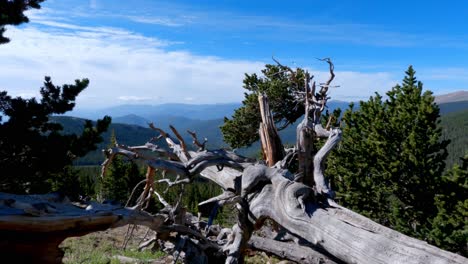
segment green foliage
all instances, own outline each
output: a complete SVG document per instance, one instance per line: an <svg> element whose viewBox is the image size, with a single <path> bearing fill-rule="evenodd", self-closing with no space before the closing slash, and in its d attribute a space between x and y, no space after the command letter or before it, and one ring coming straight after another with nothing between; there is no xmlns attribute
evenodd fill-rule
<svg viewBox="0 0 468 264"><path fill-rule="evenodd" d="M443 176L442 181L439 187L438 193L435 197L435 204L438 210L437 214L432 221L432 229L429 235L429 241L437 246L463 255L468 257L468 250L467 246L468 236L468 174L468 153L461 160L461 165L457 164Z"/></svg>
<svg viewBox="0 0 468 264"><path fill-rule="evenodd" d="M447 148L448 152L448 156L446 160L446 170L451 169L454 165L458 163L460 157L462 157L468 150L468 110L464 109L466 110L449 113L445 115L442 115L441 122L442 129L444 139L450 140L450 143Z"/></svg>
<svg viewBox="0 0 468 264"><path fill-rule="evenodd" d="M99 191L100 186L99 181L100 181L101 167L99 166L73 166L74 170L75 170L77 175L82 196L87 197L91 199L97 200L97 195ZM101 164L102 162L102 156L101 158Z"/></svg>
<svg viewBox="0 0 468 264"><path fill-rule="evenodd" d="M431 227L430 219L438 213L434 201L444 168L444 161L447 155L446 147L449 142L441 140L441 130L439 126L439 110L430 91L422 92L422 83L416 80L414 69L410 66L401 86L397 85L387 93L388 99L384 100L378 93L367 102L360 102L359 110L354 110L353 105L343 114L343 140L337 152L329 158L327 175L334 177L332 181L341 203L387 226L417 238L426 239Z"/></svg>
<svg viewBox="0 0 468 264"><path fill-rule="evenodd" d="M7 117L6 121L0 124L0 169L2 173L0 177L0 191L16 193L42 193L50 191L52 186L59 186L68 172L65 168L71 164L74 158L84 156L87 152L96 149L96 144L102 141L101 135L107 128L111 121L110 116L98 121L94 127L90 120L85 122L82 134L61 134L62 126L56 123L49 122L49 116L53 114L62 114L73 109L75 100L79 93L88 86L88 79L78 80L72 85L55 86L49 77L46 76L44 86L40 89L41 97L40 102L36 98L26 99L19 97L13 98L8 95L6 91L0 92L0 111Z"/></svg>
<svg viewBox="0 0 468 264"><path fill-rule="evenodd" d="M263 93L267 95L274 120L280 130L295 122L304 112L304 107L300 102L299 104L295 101L293 96L294 92L304 91L304 84L301 82L296 82L290 79L287 68L281 66L267 64L262 71L264 77L260 77L255 74L250 75L246 74L243 82L244 84L243 88L247 90L242 107L238 108L231 119L225 118L224 123L221 127L225 142L234 148L249 146L254 142L259 139L258 130L261 118L258 101L258 95ZM304 71L298 67L296 75L298 80L302 80L304 76Z"/></svg>
<svg viewBox="0 0 468 264"><path fill-rule="evenodd" d="M8 43L10 40L2 35L6 32L5 25L18 25L29 22L29 18L24 15L24 11L31 9L39 9L41 4L44 0L4 0L0 2L0 44Z"/></svg>
<svg viewBox="0 0 468 264"><path fill-rule="evenodd" d="M108 169L106 174L103 178L100 186L101 194L102 199L106 200L110 200L117 201L123 204L126 203L133 189L144 177L140 171L136 163L130 160L126 160L126 159L120 156L116 156L113 160ZM114 130L111 137L111 146L115 146L116 140Z"/></svg>
<svg viewBox="0 0 468 264"><path fill-rule="evenodd" d="M138 247L147 230L141 227L133 232L133 236L131 236L126 249L122 249L126 232L128 226L112 229L105 231L92 233L84 236L67 238L60 246L64 253L63 263L91 263L96 264L101 263L105 264L114 263L121 263L114 257L118 255L137 259L138 263L148 263L153 262L150 260L159 260L166 257L166 253L159 251L146 250L144 251L138 251Z"/></svg>

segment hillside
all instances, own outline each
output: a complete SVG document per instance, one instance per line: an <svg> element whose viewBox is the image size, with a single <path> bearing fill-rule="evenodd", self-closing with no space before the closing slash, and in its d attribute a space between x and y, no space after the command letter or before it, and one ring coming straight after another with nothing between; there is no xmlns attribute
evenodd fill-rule
<svg viewBox="0 0 468 264"><path fill-rule="evenodd" d="M106 148L109 144L112 131L114 131L117 139L120 144L131 145L140 145L146 143L148 140L157 135L154 131L148 128L136 125L113 123L110 126L107 132L103 134L104 142L99 145L97 150L90 153L76 162L77 165L91 165L100 164L104 159L100 149ZM205 136L208 140L207 146L210 148L218 148L225 145L222 140L222 136L218 126L222 123L222 119L210 120L194 120L175 118L172 123L182 135L187 142L191 142L193 140L186 131L188 129L197 133L201 141ZM85 119L65 116L55 116L50 118L54 122L61 124L64 128L63 132L68 134L75 133L81 133ZM167 125L156 124L157 126L169 131L168 123Z"/></svg>
<svg viewBox="0 0 468 264"><path fill-rule="evenodd" d="M435 96L435 99L436 103L440 104L453 102L468 101L468 91L456 91L456 92L440 95Z"/></svg>
<svg viewBox="0 0 468 264"><path fill-rule="evenodd" d="M441 103L439 104L440 110L441 115L447 114L460 111L467 110L468 108L468 100L466 101L461 101L453 102Z"/></svg>
<svg viewBox="0 0 468 264"><path fill-rule="evenodd" d="M447 158L447 168L451 168L454 164L459 162L459 158L465 155L468 151L468 108L462 111L455 112L442 116L441 121L441 125L443 129L443 138L451 140L451 142L448 147L448 151L449 155Z"/></svg>
<svg viewBox="0 0 468 264"><path fill-rule="evenodd" d="M152 121L156 121L158 118L170 116L184 117L189 119L200 120L210 120L224 117L225 116L230 117L241 104L239 103L213 104L202 104L198 105L194 104L177 104L144 105L120 105L108 108L89 110L91 109L74 110L71 115L84 118L95 119L105 115L108 115L114 118L118 117L122 117L130 115L137 116L144 119Z"/></svg>
<svg viewBox="0 0 468 264"><path fill-rule="evenodd" d="M100 145L98 150L79 160L77 164L97 164L101 162L103 158L100 150L108 145L111 131L115 131L119 143L130 145L143 144L156 134L146 127L150 121L154 122L156 126L169 130L169 125L174 125L185 138L187 142L193 141L186 132L187 128L198 133L199 139L208 138L208 147L213 148L226 147L219 128L223 122L221 115L228 112L229 107L235 107L234 104L225 104L219 112L213 110L215 105L205 106L207 105L183 105L183 111L174 111L170 114L146 114L150 119L134 114L129 114L113 118L113 122L108 132L104 134L105 142ZM461 156L468 150L468 101L450 102L440 104L444 137L453 141L449 146L449 156L447 160L449 168ZM52 119L64 125L65 129L65 133L72 133L81 131L84 119L73 117L57 116ZM297 124L295 124L279 132L285 144L294 144L296 135L295 128ZM219 116L215 119L194 119L183 116L176 116L186 112L189 106L195 109L191 112L200 114L206 111L211 111L210 116ZM248 156L253 156L257 155L260 143L256 142L251 147L239 149L238 153ZM330 110L339 107L343 109L347 108L348 102L331 101ZM177 104L172 104L161 107L167 110L171 107L177 106ZM149 110L148 106L140 106L138 111ZM188 114L190 117L195 115ZM134 108L131 107L126 110Z"/></svg>

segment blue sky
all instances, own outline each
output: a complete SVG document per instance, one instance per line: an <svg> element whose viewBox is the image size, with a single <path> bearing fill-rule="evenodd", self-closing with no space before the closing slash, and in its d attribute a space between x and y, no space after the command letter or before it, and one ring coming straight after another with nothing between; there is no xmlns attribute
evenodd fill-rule
<svg viewBox="0 0 468 264"><path fill-rule="evenodd" d="M352 101L366 99L376 91L382 94L402 79L405 70L411 63L415 68L419 79L436 94L468 89L468 1L462 1L247 1L161 1L139 0L127 1L105 0L46 0L41 10L28 12L31 22L19 27L9 27L6 35L12 38L12 43L0 46L0 90L8 90L12 95L37 96L44 75L50 75L57 84L70 83L77 78L89 77L91 84L78 99L78 108L98 108L121 104L155 104L172 102L193 103L215 103L240 102L243 97L242 81L244 73L259 72L265 63L272 63L272 55L288 66L308 68L319 81L327 78L327 66L314 58L330 57L334 60L337 77L335 84L341 86L331 91L332 99Z"/></svg>

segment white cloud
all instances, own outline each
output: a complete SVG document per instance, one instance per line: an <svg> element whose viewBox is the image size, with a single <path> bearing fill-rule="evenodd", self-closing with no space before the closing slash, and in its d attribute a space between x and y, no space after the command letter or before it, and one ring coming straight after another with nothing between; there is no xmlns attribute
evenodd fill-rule
<svg viewBox="0 0 468 264"><path fill-rule="evenodd" d="M348 71L336 72L336 78L333 83L341 87L329 89L332 99L348 101L352 101L365 100L372 96L377 92L381 95L383 95L399 82L392 74L384 72L374 73L365 73Z"/></svg>
<svg viewBox="0 0 468 264"><path fill-rule="evenodd" d="M226 60L215 57L197 56L185 51L166 51L156 44L162 41L153 38L139 37L138 34L104 31L89 32L87 29L77 28L73 31L43 30L29 26L23 29L12 28L7 31L13 41L7 45L0 46L0 87L8 87L8 92L18 94L19 88L30 87L37 90L41 86L44 75L50 75L55 84L71 83L78 78L90 78L90 85L78 99L78 104L84 106L107 106L117 104L124 100L148 98L165 98L151 103L178 102L188 97L199 98L198 103L233 102L242 100L242 81L244 73L258 71L264 64L259 62L235 60Z"/></svg>
<svg viewBox="0 0 468 264"><path fill-rule="evenodd" d="M453 68L441 68L423 69L420 71L417 70L417 75L421 75L420 79L424 81L425 80L446 81L451 80L451 81L455 80L462 81L460 80L467 81L468 81L468 68L457 68L451 67Z"/></svg>
<svg viewBox="0 0 468 264"><path fill-rule="evenodd" d="M98 6L98 1L96 0L90 0L89 3L89 7L92 9L97 9L99 5Z"/></svg>
<svg viewBox="0 0 468 264"><path fill-rule="evenodd" d="M80 108L89 107L105 107L122 103L144 103L156 104L170 102L213 103L240 102L243 98L242 81L245 73L259 72L265 62L242 60L233 60L210 56L199 56L187 51L169 51L164 47L171 46L174 42L148 37L125 30L105 27L86 27L43 20L40 23L48 27L40 28L29 25L22 29L11 28L6 32L13 42L0 47L0 87L6 87L11 94L36 94L42 84L44 75L50 75L55 84L71 83L78 78L90 78L90 86L78 97L77 104ZM390 88L396 83L389 73L364 73L347 71L337 72L336 83L342 86L331 91L332 99L350 100L365 99L377 90L382 93ZM312 72L317 75L328 79L328 72Z"/></svg>
<svg viewBox="0 0 468 264"><path fill-rule="evenodd" d="M126 18L130 20L135 22L149 24L166 26L171 27L177 27L182 26L185 24L172 19L160 17L137 16L126 16Z"/></svg>
<svg viewBox="0 0 468 264"><path fill-rule="evenodd" d="M120 96L117 98L121 101L128 102L126 103L131 102L137 103L144 102L149 102L155 99L157 99L157 97L143 97L135 96L129 95L131 96Z"/></svg>

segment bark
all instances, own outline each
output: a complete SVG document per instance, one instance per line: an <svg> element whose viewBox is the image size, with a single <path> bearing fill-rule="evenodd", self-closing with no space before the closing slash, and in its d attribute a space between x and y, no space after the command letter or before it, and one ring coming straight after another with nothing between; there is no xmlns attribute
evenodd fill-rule
<svg viewBox="0 0 468 264"><path fill-rule="evenodd" d="M319 247L340 260L347 263L466 263L467 259L459 255L439 249L424 242L407 236L380 225L360 215L338 205L321 204L310 201L306 198L311 192L310 188L300 183L294 182L278 174L277 169L271 168L258 168L259 172L271 180L272 184L264 187L250 202L252 221L258 221L259 219L270 218L280 224L290 232Z"/></svg>
<svg viewBox="0 0 468 264"><path fill-rule="evenodd" d="M153 216L144 212L121 207L97 204L90 204L86 207L79 207L72 204L64 197L57 194L43 195L17 195L0 193L0 253L3 258L22 263L60 263L64 253L58 247L61 242L68 237L85 235L89 233L130 224L137 224L144 225L156 230L164 223L166 217L162 215Z"/></svg>
<svg viewBox="0 0 468 264"><path fill-rule="evenodd" d="M299 263L314 263L333 264L338 263L327 256L306 246L302 246L294 243L290 243L282 242L257 236L252 236L249 241L249 244L251 248L273 254L282 259L287 259Z"/></svg>
<svg viewBox="0 0 468 264"><path fill-rule="evenodd" d="M128 224L144 225L157 232L155 240L162 239L172 240L175 259L184 256L184 261L211 262L243 263L243 253L249 246L302 263L331 263L335 262L358 263L468 263L468 259L456 254L448 252L380 225L335 203L323 172L323 164L327 156L340 140L341 130L322 128L320 117L328 99L326 94L334 77L333 65L329 59L324 59L330 66L330 79L315 94L315 84L309 87L311 77L306 72L305 85L306 89L302 96L306 110L304 118L297 128L297 145L282 161L284 154L266 97L259 97L263 124L259 129L268 165L245 158L226 150L205 150L205 145L197 140L195 133L191 133L199 151L189 151L179 131L170 126L177 139L151 124L150 127L160 134L158 138L164 138L171 150L164 150L151 143L135 147L118 145L104 152L107 157L102 170L104 175L107 167L116 155L124 155L132 159L139 159L149 167L143 193L135 206L128 208L92 203L82 207L74 205L59 195L23 196L0 193L0 253L21 261L49 263L59 263L62 254L57 246L66 237L83 235L87 233ZM238 220L232 228L214 232L215 228L188 213L181 207L180 200L173 206L155 191L154 184L167 184L168 188L177 185L189 184L198 176L211 180L223 189L223 193L199 204L213 203L217 205L236 204ZM251 236L253 231L262 227L266 219L271 219L300 241L301 245L294 245ZM150 215L140 210L153 193L164 206L158 214ZM299 160L299 174L293 175L286 167L296 152ZM156 180L153 173L157 170L169 171L178 176L175 180L165 179ZM325 144L317 151L314 147L314 141L319 138L326 138ZM157 153L158 157L145 155L145 149ZM168 235L172 232L177 232L177 237ZM223 234L229 234L225 240Z"/></svg>
<svg viewBox="0 0 468 264"><path fill-rule="evenodd" d="M269 108L268 99L266 95L259 95L258 98L260 110L262 121L260 124L259 133L261 142L262 150L263 155L267 165L272 166L277 162L283 159L284 155L284 151L283 146L274 122L273 117Z"/></svg>

